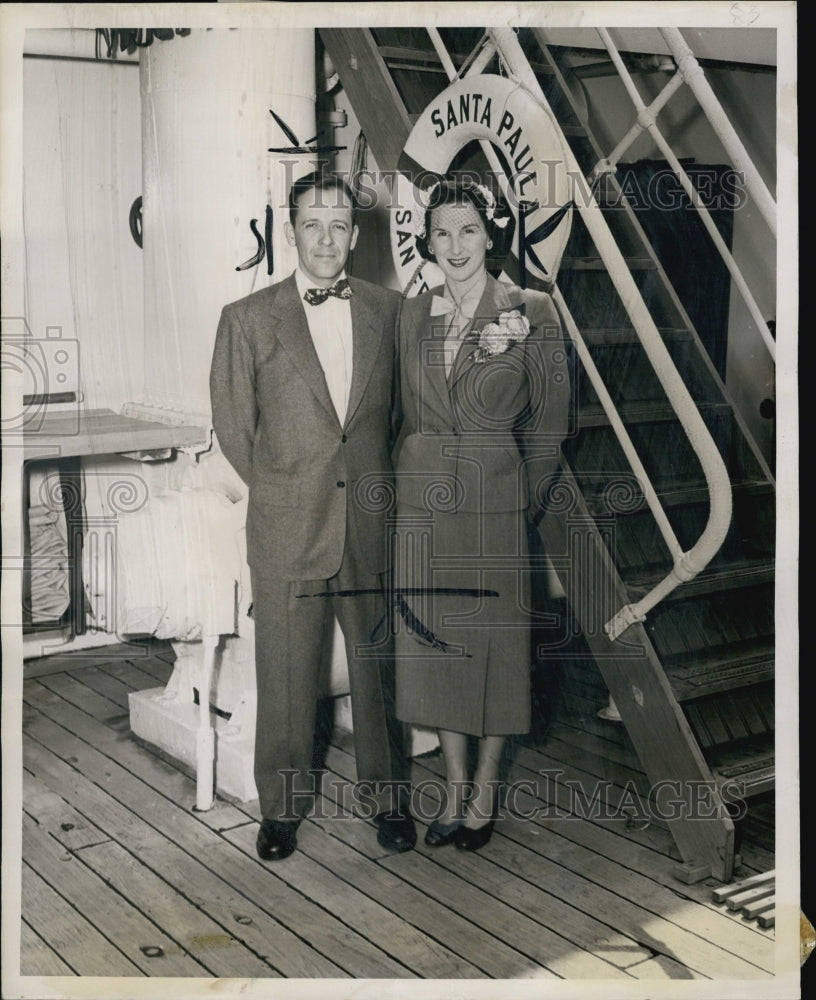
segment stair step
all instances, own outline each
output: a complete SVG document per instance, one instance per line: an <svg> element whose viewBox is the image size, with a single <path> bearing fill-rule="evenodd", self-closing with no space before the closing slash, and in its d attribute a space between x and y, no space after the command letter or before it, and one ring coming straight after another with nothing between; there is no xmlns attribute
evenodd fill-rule
<svg viewBox="0 0 816 1000"><path fill-rule="evenodd" d="M563 257L559 266L561 270L607 271L607 265L601 256L589 256ZM626 263L630 270L657 270L657 265L651 257L636 256L624 257Z"/></svg>
<svg viewBox="0 0 816 1000"><path fill-rule="evenodd" d="M774 679L774 645L772 637L761 640L748 640L663 658L664 667L678 701L688 701L719 692L742 688Z"/></svg>
<svg viewBox="0 0 816 1000"><path fill-rule="evenodd" d="M637 401L617 404L617 410L624 423L652 423L673 421L679 419L670 403L662 401ZM609 420L600 402L581 405L579 412L579 425L581 429L609 426ZM727 402L697 403L697 408L702 415L730 414L731 409Z"/></svg>
<svg viewBox="0 0 816 1000"><path fill-rule="evenodd" d="M685 479L674 482L659 481L652 483L663 508L669 508L707 502L709 498L709 490L705 481ZM594 514L607 514L611 512L608 504L610 483L583 486L582 491L589 510ZM774 485L765 480L750 479L731 483L732 496L759 496L773 494ZM646 511L645 498L637 505L635 499L643 491L632 480L633 499L627 506L616 505L613 512L624 516Z"/></svg>
<svg viewBox="0 0 816 1000"><path fill-rule="evenodd" d="M590 346L624 346L639 343L639 337L633 327L597 327L584 329L580 331L585 342ZM691 332L686 327L659 327L659 332L664 342L673 341L687 341L691 339Z"/></svg>
<svg viewBox="0 0 816 1000"><path fill-rule="evenodd" d="M773 791L775 776L775 759L772 746L763 742L718 753L715 762L709 761L713 777L720 787L727 785L743 799L747 799ZM729 794L729 798L733 799L735 795Z"/></svg>
<svg viewBox="0 0 816 1000"><path fill-rule="evenodd" d="M682 600L688 597L741 588L773 582L775 573L775 563L773 559L763 558L741 559L736 561L717 565L712 568L704 570L691 580L681 584L662 600L665 602ZM647 594L669 571L667 567L657 568L650 567L642 576L630 575L626 582L631 600L636 601Z"/></svg>

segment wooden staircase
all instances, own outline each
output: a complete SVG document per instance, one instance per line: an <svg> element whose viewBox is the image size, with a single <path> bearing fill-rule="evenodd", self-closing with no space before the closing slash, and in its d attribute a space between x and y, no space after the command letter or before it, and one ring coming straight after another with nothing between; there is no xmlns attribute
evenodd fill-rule
<svg viewBox="0 0 816 1000"><path fill-rule="evenodd" d="M636 212L627 204L614 173L600 174L593 191L666 344L725 461L732 482L734 514L724 545L702 573L683 585L613 643L602 627L623 605L639 600L671 567L670 555L586 374L576 365L574 428L564 450L566 461L557 502L538 526L544 546L563 585L569 608L592 659L571 659L563 669L566 685L597 691L596 712L611 696L621 716L634 763L644 774L643 788L672 832L682 861L675 874L686 882L711 876L729 882L739 858L735 848L735 823L745 801L773 790L774 714L774 483L772 474L728 396L722 378L666 274L666 262L655 251ZM701 466L675 416L578 213L574 212L571 232L557 283L613 398L684 550L692 546L705 526L710 504ZM322 29L321 35L381 171L395 170L413 119L448 85L447 77L424 29ZM604 155L583 121L560 50L551 50L535 29L522 29L517 37L586 177ZM482 30L440 31L457 68L484 36ZM538 647L541 661L558 657L563 635ZM593 726L617 727L621 724L593 719ZM495 56L482 72L497 71Z"/></svg>

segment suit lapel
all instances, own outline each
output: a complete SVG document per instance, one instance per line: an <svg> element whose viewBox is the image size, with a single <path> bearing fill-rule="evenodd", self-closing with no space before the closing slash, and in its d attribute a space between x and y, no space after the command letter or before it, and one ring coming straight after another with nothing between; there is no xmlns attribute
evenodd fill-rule
<svg viewBox="0 0 816 1000"><path fill-rule="evenodd" d="M309 329L303 304L300 298L294 276L294 274L280 283L280 291L276 297L274 304L275 335L306 384L322 405L336 421L337 415L329 393L325 378Z"/></svg>
<svg viewBox="0 0 816 1000"><path fill-rule="evenodd" d="M423 386L428 384L436 395L446 414L452 416L449 393L444 361L444 337L446 326L446 315L431 316L432 297L429 297L427 309L419 321L421 335L417 339L420 368L423 374ZM434 289L433 294L440 290Z"/></svg>
<svg viewBox="0 0 816 1000"><path fill-rule="evenodd" d="M469 332L459 349L449 381L450 389L474 366L473 355L477 346L479 332L487 325L497 319L499 313L513 307L506 288L501 283L488 274L486 285L480 300Z"/></svg>
<svg viewBox="0 0 816 1000"><path fill-rule="evenodd" d="M349 424L362 400L376 363L384 331L382 321L370 299L366 286L351 278L350 284L354 293L349 300L352 320L353 355L352 376L345 424Z"/></svg>

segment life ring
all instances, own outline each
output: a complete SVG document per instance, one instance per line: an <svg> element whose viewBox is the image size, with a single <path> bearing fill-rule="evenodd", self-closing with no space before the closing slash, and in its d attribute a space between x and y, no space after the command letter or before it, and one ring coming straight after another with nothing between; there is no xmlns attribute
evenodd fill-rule
<svg viewBox="0 0 816 1000"><path fill-rule="evenodd" d="M551 112L517 81L495 75L478 75L456 81L429 104L417 120L406 142L392 190L390 213L390 237L393 263L401 288L412 296L443 282L444 277L437 264L423 261L416 246L417 227L421 225L424 209L420 194L448 170L457 155L472 140L486 140L494 146L504 164L509 185L507 201L516 221L513 242L504 266L504 275L515 281L519 270L519 204L538 206L524 214L523 228L528 236L524 265L526 272L548 287L552 287L571 228L571 187L560 130Z"/></svg>

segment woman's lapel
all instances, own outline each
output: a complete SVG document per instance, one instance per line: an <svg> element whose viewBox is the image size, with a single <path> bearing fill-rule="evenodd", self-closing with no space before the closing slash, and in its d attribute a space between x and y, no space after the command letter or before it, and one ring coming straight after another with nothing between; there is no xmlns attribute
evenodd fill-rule
<svg viewBox="0 0 816 1000"><path fill-rule="evenodd" d="M477 347L479 333L487 325L497 319L500 312L514 308L514 304L511 300L508 287L488 274L486 284L473 319L469 333L459 349L449 381L450 389L475 364L473 357Z"/></svg>
<svg viewBox="0 0 816 1000"><path fill-rule="evenodd" d="M417 338L419 354L420 393L424 395L425 390L429 386L447 415L451 415L451 409L444 360L444 336L449 316L442 314L433 314L433 297L440 297L442 288L432 290L433 294L424 317L424 323L420 318L420 323L424 326L425 334ZM431 402L427 397L423 401L426 405Z"/></svg>

